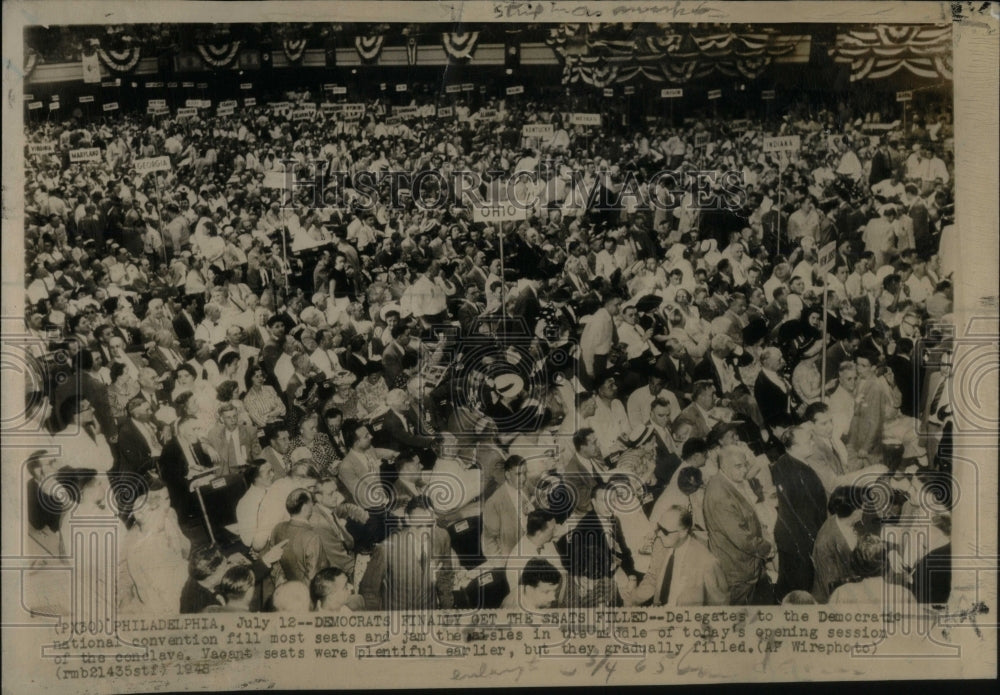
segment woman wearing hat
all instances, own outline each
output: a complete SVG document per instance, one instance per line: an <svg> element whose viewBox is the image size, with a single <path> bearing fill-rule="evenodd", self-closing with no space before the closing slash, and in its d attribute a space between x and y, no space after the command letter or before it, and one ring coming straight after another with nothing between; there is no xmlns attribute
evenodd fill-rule
<svg viewBox="0 0 1000 695"><path fill-rule="evenodd" d="M369 414L385 406L385 400L389 390L383 377L381 361L372 360L366 364L366 376L355 388L359 410Z"/></svg>
<svg viewBox="0 0 1000 695"><path fill-rule="evenodd" d="M351 372L343 370L334 374L331 380L335 390L328 403L328 407L337 407L343 414L345 419L350 418L363 418L369 413L361 405L357 394L354 388L355 378Z"/></svg>

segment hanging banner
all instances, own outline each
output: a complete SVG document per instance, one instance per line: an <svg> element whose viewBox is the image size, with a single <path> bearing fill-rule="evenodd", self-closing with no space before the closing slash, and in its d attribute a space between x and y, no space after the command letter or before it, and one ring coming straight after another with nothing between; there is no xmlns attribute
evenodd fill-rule
<svg viewBox="0 0 1000 695"><path fill-rule="evenodd" d="M84 103L93 103L94 101L94 96L90 95L79 96L79 103L83 104Z"/></svg>
<svg viewBox="0 0 1000 695"><path fill-rule="evenodd" d="M159 156L150 158L138 159L133 162L133 167L137 173L142 174L172 169L169 156Z"/></svg>
<svg viewBox="0 0 1000 695"><path fill-rule="evenodd" d="M515 95L524 93L524 87L520 85L516 86L507 87L505 91L506 95Z"/></svg>
<svg viewBox="0 0 1000 695"><path fill-rule="evenodd" d="M679 98L683 96L683 88L666 88L661 90L660 98Z"/></svg>
<svg viewBox="0 0 1000 695"><path fill-rule="evenodd" d="M103 105L103 111L107 112L112 111L118 110L119 106L117 102L111 102Z"/></svg>
<svg viewBox="0 0 1000 695"><path fill-rule="evenodd" d="M101 149L96 147L94 148L88 148L73 150L69 151L69 161L72 163L88 162L101 160Z"/></svg>
<svg viewBox="0 0 1000 695"><path fill-rule="evenodd" d="M573 125L588 126L601 126L601 114L579 113L572 113L569 118L569 123Z"/></svg>

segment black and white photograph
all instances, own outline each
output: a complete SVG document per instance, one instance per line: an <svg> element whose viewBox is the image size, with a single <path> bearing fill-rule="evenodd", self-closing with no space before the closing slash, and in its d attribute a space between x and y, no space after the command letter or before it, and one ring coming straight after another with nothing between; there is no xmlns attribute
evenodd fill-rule
<svg viewBox="0 0 1000 695"><path fill-rule="evenodd" d="M960 113L956 97L973 64L995 79L997 14L991 3L874 3L866 20L791 3L780 17L747 3L305 3L165 3L116 4L49 2L4 5L5 39L5 135L3 305L4 652L8 675L28 692L149 692L162 689L328 688L327 671L354 687L676 684L694 682L996 676L997 118L995 101ZM958 34L971 26L983 55L958 59ZM912 668L939 658L939 674Z"/></svg>

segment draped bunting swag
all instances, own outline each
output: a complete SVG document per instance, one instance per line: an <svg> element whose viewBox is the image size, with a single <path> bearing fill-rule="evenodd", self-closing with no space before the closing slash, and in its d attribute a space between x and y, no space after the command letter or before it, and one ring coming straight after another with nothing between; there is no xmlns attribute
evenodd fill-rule
<svg viewBox="0 0 1000 695"><path fill-rule="evenodd" d="M830 54L838 62L851 64L851 81L885 78L901 70L906 70L917 76L932 79L953 79L952 51L952 34L950 25L930 26L899 26L877 25L838 34L834 48L830 49Z"/></svg>
<svg viewBox="0 0 1000 695"><path fill-rule="evenodd" d="M355 38L355 46L359 56L364 64L371 64L377 62L381 52L384 42L384 36L380 35L374 36L359 36Z"/></svg>
<svg viewBox="0 0 1000 695"><path fill-rule="evenodd" d="M139 62L141 55L141 47L138 45L131 45L121 50L109 49L105 49L98 43L96 47L99 58L108 70L117 73L127 73L133 70Z"/></svg>
<svg viewBox="0 0 1000 695"><path fill-rule="evenodd" d="M282 47L285 55L289 62L293 63L297 63L301 60L305 53L307 42L305 39L301 39L289 40L287 39L282 41Z"/></svg>
<svg viewBox="0 0 1000 695"><path fill-rule="evenodd" d="M442 43L445 51L451 60L467 60L471 59L477 47L479 32L447 32L442 34Z"/></svg>
<svg viewBox="0 0 1000 695"><path fill-rule="evenodd" d="M587 26L568 24L552 28L546 41L563 63L563 84L582 82L598 88L642 78L659 83L680 83L709 76L714 72L731 77L754 79L770 66L774 58L793 53L799 41L808 37L770 34L746 34L726 33L698 36L687 34L668 34L615 41L589 37Z"/></svg>
<svg viewBox="0 0 1000 695"><path fill-rule="evenodd" d="M211 66L217 68L225 68L231 65L237 57L240 46L240 41L235 40L230 42L220 44L210 43L197 45L197 50L204 61Z"/></svg>

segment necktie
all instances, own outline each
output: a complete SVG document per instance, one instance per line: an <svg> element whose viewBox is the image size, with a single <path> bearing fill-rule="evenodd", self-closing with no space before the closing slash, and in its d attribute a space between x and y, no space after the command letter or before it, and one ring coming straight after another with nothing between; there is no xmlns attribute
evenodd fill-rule
<svg viewBox="0 0 1000 695"><path fill-rule="evenodd" d="M666 566L658 598L657 605L667 605L670 593L670 589L672 580L672 575L674 566L675 552L673 549L671 555Z"/></svg>
<svg viewBox="0 0 1000 695"><path fill-rule="evenodd" d="M937 413L939 404L944 392L947 381L946 379L942 379L935 391L935 393L930 404L929 415L932 418L937 419Z"/></svg>
<svg viewBox="0 0 1000 695"><path fill-rule="evenodd" d="M229 439L232 452L230 459L233 466L239 466L243 464L240 454L240 445L238 439L238 432L235 430L230 433Z"/></svg>

